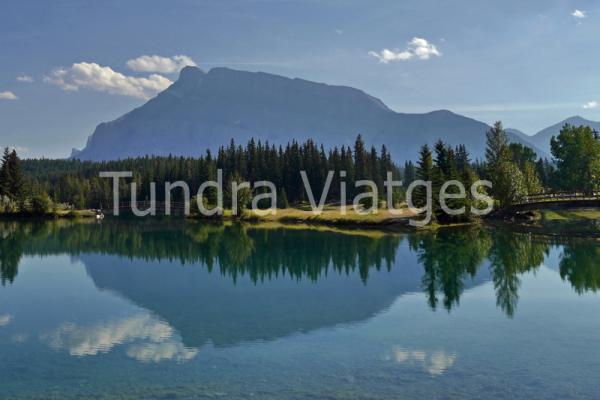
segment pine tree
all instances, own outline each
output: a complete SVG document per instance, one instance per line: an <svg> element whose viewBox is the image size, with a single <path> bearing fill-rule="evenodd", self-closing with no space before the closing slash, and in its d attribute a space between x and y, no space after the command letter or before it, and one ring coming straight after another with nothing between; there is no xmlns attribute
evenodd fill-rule
<svg viewBox="0 0 600 400"><path fill-rule="evenodd" d="M412 161L407 161L404 166L403 173L403 187L406 188L416 179L416 169Z"/></svg>
<svg viewBox="0 0 600 400"><path fill-rule="evenodd" d="M431 182L433 178L434 172L432 156L431 150L427 144L426 144L421 147L419 154L419 158L417 170L417 175L418 179ZM415 206L420 207L424 207L428 202L426 189L420 185L415 189L414 200Z"/></svg>
<svg viewBox="0 0 600 400"><path fill-rule="evenodd" d="M277 196L277 208L282 209L284 209L289 208L289 204L285 189L286 188L281 188Z"/></svg>
<svg viewBox="0 0 600 400"><path fill-rule="evenodd" d="M445 181L449 179L448 147L441 139L434 144L435 157L433 162L432 181L432 209L433 213L438 219L442 214L442 210L440 210L439 198L441 189Z"/></svg>
<svg viewBox="0 0 600 400"><path fill-rule="evenodd" d="M499 168L501 163L508 160L509 156L508 149L508 138L504 130L500 121L497 121L492 128L489 129L486 134L486 149L485 153L487 166L491 178L495 175L495 171Z"/></svg>
<svg viewBox="0 0 600 400"><path fill-rule="evenodd" d="M10 185L11 179L9 165L10 156L10 152L8 147L4 148L4 152L0 169L0 196L9 196L10 192Z"/></svg>
<svg viewBox="0 0 600 400"><path fill-rule="evenodd" d="M470 163L469 154L464 144L461 144L457 146L455 151L456 155L456 162L459 173L463 173L466 169L470 167Z"/></svg>
<svg viewBox="0 0 600 400"><path fill-rule="evenodd" d="M342 147L341 158L342 170L346 172L345 180L347 189L347 200L349 200L354 196L354 192L355 174L355 166L352 157L352 151L349 146L347 148Z"/></svg>
<svg viewBox="0 0 600 400"><path fill-rule="evenodd" d="M362 180L369 179L368 177L367 156L364 143L361 135L359 134L356 139L354 149L355 176L355 180Z"/></svg>
<svg viewBox="0 0 600 400"><path fill-rule="evenodd" d="M24 201L24 181L19 158L15 150L14 150L7 155L6 149L5 151L3 159L1 175L2 175L2 184L4 193L13 200L21 202Z"/></svg>
<svg viewBox="0 0 600 400"><path fill-rule="evenodd" d="M457 181L464 184L459 178L460 178L458 171L455 152L451 147L448 147L446 151L446 171L444 172L445 182L450 181ZM454 210L460 209L461 207L465 206L465 199L455 198L446 199L446 204L449 209ZM462 219L464 215L457 216L447 215L440 207L438 210L438 216L447 219ZM449 194L459 194L460 189L455 185L450 185L445 192ZM439 202L439 196L433 199Z"/></svg>
<svg viewBox="0 0 600 400"><path fill-rule="evenodd" d="M521 192L521 187L522 175L517 165L511 161L508 143L508 138L499 120L491 127L486 134L486 176L492 183L491 193L499 202L501 207L508 205L517 199ZM512 176L518 172L518 176Z"/></svg>

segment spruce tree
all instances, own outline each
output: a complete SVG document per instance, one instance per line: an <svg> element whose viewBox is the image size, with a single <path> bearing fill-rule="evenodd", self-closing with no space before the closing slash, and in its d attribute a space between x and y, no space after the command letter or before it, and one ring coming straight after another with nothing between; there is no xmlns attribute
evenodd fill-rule
<svg viewBox="0 0 600 400"><path fill-rule="evenodd" d="M4 152L0 169L0 196L9 196L10 192L10 183L11 179L9 165L10 156L10 152L8 147L4 148Z"/></svg>
<svg viewBox="0 0 600 400"><path fill-rule="evenodd" d="M421 147L419 154L419 158L417 170L417 175L418 179L428 182L432 182L434 173L433 168L432 154L427 143ZM414 198L414 202L415 206L420 207L424 207L427 203L427 192L426 188L420 185L415 188Z"/></svg>
<svg viewBox="0 0 600 400"><path fill-rule="evenodd" d="M23 200L24 190L24 181L21 169L20 160L15 150L13 150L8 156L8 158L5 164L6 166L6 176L7 182L6 184L8 192L8 196L14 200L21 201Z"/></svg>
<svg viewBox="0 0 600 400"><path fill-rule="evenodd" d="M289 208L289 204L285 188L281 188L277 196L277 208L282 209Z"/></svg>
<svg viewBox="0 0 600 400"><path fill-rule="evenodd" d="M368 175L367 156L365 148L364 142L361 135L359 134L356 139L354 149L355 176L355 180L363 180L368 179Z"/></svg>
<svg viewBox="0 0 600 400"><path fill-rule="evenodd" d="M486 149L485 154L487 167L490 178L493 179L502 162L508 161L509 157L508 138L504 130L500 121L497 121L492 128L489 129L486 134Z"/></svg>
<svg viewBox="0 0 600 400"><path fill-rule="evenodd" d="M404 166L403 173L403 187L406 188L416 179L416 169L412 161L407 161Z"/></svg>

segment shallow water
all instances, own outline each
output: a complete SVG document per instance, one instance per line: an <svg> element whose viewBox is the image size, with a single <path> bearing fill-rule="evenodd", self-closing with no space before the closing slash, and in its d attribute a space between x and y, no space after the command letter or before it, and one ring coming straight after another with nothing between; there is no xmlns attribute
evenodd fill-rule
<svg viewBox="0 0 600 400"><path fill-rule="evenodd" d="M63 221L47 223L0 222L0 398L120 398L398 399L599 398L600 385L600 245L590 241L556 240L503 230L478 227L417 234L393 235L370 232L207 225L166 221L81 223Z"/></svg>

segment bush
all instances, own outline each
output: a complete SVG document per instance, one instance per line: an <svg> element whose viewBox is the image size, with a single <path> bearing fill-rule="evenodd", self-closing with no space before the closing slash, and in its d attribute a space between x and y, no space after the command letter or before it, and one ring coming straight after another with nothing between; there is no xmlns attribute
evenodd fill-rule
<svg viewBox="0 0 600 400"><path fill-rule="evenodd" d="M36 195L31 198L31 213L35 215L43 215L48 213L51 211L52 203L48 195L44 194Z"/></svg>
<svg viewBox="0 0 600 400"><path fill-rule="evenodd" d="M17 202L11 199L7 196L0 196L0 213L14 213L18 211L19 209Z"/></svg>

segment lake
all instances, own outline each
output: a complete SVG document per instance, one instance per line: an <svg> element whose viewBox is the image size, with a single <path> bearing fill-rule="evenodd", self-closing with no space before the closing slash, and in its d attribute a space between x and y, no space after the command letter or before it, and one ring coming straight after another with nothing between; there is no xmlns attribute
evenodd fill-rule
<svg viewBox="0 0 600 400"><path fill-rule="evenodd" d="M31 398L258 399L598 399L600 393L600 244L590 240L547 237L482 226L403 234L272 225L225 225L152 219L131 221L107 220L100 222L0 222L0 398L27 399Z"/></svg>

